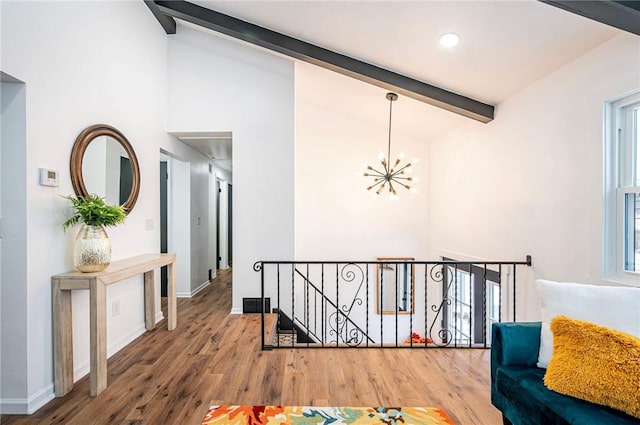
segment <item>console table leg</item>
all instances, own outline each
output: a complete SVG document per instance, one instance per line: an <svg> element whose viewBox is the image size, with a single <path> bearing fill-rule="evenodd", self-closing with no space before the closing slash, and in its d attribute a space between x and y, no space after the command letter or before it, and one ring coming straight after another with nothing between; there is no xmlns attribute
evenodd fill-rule
<svg viewBox="0 0 640 425"><path fill-rule="evenodd" d="M145 327L147 331L153 330L155 327L156 314L155 303L155 286L154 271L152 270L144 273L144 293L145 323Z"/></svg>
<svg viewBox="0 0 640 425"><path fill-rule="evenodd" d="M96 396L102 392L107 386L107 363L106 340L106 288L104 284L96 279L92 279L90 283L90 396Z"/></svg>
<svg viewBox="0 0 640 425"><path fill-rule="evenodd" d="M177 324L177 305L176 294L175 271L175 263L171 263L167 265L167 270L168 280L167 289L168 321L168 330L172 330L176 328Z"/></svg>
<svg viewBox="0 0 640 425"><path fill-rule="evenodd" d="M73 389L74 382L73 377L73 355L72 332L72 310L71 291L60 289L60 281L57 279L53 279L52 303L53 319L53 337L54 367L54 388L56 397L61 397L65 395Z"/></svg>

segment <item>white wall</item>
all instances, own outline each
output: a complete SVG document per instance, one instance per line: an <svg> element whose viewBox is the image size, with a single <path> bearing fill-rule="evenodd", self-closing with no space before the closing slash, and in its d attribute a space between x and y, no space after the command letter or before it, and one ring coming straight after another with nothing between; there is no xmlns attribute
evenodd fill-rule
<svg viewBox="0 0 640 425"><path fill-rule="evenodd" d="M71 148L78 134L89 125L103 123L115 126L127 136L137 154L141 172L140 198L124 225L109 229L114 260L147 252L158 252L159 158L158 144L165 138L166 72L166 35L143 2L2 2L1 41L1 69L26 83L27 135L26 141L27 279L24 283L27 296L27 322L28 370L22 381L27 382L26 393L13 395L11 402L2 401L2 411L33 411L52 397L51 275L72 269L71 249L76 229L63 234L61 226L68 212L65 201L59 196L73 193L68 171ZM142 277L110 286L107 291L108 301L120 300L121 314L117 317L108 317L108 351L112 352L144 331ZM88 369L89 352L88 331L88 294L79 292L73 295L74 329L74 350L76 377ZM37 184L39 166L60 170L60 186L56 188L44 187ZM147 218L154 222L154 230L144 230Z"/></svg>
<svg viewBox="0 0 640 425"><path fill-rule="evenodd" d="M2 227L0 277L0 400L22 399L27 391L27 300L27 288L26 284L27 268L26 253L27 249L26 194L26 142L26 92L25 83L5 82L2 74L3 80L0 84L1 115L0 150L1 155L0 174L0 216L3 220Z"/></svg>
<svg viewBox="0 0 640 425"><path fill-rule="evenodd" d="M585 282L602 282L602 198L603 102L640 87L640 40L636 36L622 35L595 49L530 86L498 105L495 120L487 125L471 122L434 142L431 149L430 176L430 232L433 257L448 253L455 257L469 256L497 260L524 260L526 253L533 256L533 267L522 282L519 300L523 314L518 319L538 319L537 299L531 290L533 278Z"/></svg>
<svg viewBox="0 0 640 425"><path fill-rule="evenodd" d="M289 60L279 58L255 48L179 25L177 34L169 39L169 66L168 127L170 132L191 131L231 131L233 135L233 176L234 190L233 223L234 246L233 259L233 308L235 312L241 311L242 297L259 295L259 276L251 267L257 260L292 258L294 254L294 100L293 65Z"/></svg>
<svg viewBox="0 0 640 425"><path fill-rule="evenodd" d="M398 188L399 201L390 201L386 193L375 201L365 189L373 183L371 178L357 176L363 163L380 168L377 156L380 151L387 152L389 124L389 101L385 98L386 91L344 76L326 71L319 75L319 71L306 64L296 64L296 184L295 188L296 222L296 260L374 260L378 257L413 257L420 260L427 258L429 238L428 220L429 214L427 168L429 162L428 141L402 131L402 127L392 123L392 161L401 150L406 156L405 161L420 157L413 174L421 179L413 185L420 190L418 194L413 194L403 188ZM343 90L365 90L367 95L374 94L366 101L378 103L378 108L365 116L351 116L338 109L315 103L312 96L302 96L298 94L313 92L323 93L333 91L335 86ZM401 97L394 104L394 121L401 117L405 110L414 100ZM341 103L339 93L336 93L336 104Z"/></svg>
<svg viewBox="0 0 640 425"><path fill-rule="evenodd" d="M168 200L168 252L175 252L178 258L176 269L176 292L178 297L188 297L191 292L192 280L191 269L192 255L191 232L191 211L190 198L191 192L190 163L173 158L169 162L168 171L169 175Z"/></svg>

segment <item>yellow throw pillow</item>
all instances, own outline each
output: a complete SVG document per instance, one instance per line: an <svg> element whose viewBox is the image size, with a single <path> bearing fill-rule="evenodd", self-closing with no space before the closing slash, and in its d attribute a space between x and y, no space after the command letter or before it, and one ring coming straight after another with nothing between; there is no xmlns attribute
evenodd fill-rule
<svg viewBox="0 0 640 425"><path fill-rule="evenodd" d="M587 322L576 320L563 316L557 316L551 322L551 330L553 334L553 353L544 378L545 385L551 390L563 394L620 410L636 418L640 418L640 339L631 335Z"/></svg>

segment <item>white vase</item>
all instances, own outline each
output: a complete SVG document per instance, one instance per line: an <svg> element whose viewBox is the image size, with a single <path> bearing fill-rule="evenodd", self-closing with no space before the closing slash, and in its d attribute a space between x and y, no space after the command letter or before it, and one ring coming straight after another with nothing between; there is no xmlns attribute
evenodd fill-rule
<svg viewBox="0 0 640 425"><path fill-rule="evenodd" d="M74 265L76 269L82 272L97 272L106 269L110 263L111 257L111 247L110 240L103 226L95 226L83 224L76 238L74 248Z"/></svg>

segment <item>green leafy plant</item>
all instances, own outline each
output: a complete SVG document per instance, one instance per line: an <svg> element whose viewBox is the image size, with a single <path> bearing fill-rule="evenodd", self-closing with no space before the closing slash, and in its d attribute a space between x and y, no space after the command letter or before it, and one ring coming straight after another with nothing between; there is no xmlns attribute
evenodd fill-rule
<svg viewBox="0 0 640 425"><path fill-rule="evenodd" d="M62 225L64 232L69 227L73 226L81 222L88 225L97 226L101 225L107 227L116 225L124 221L127 216L123 207L118 205L107 205L103 199L97 195L93 194L86 197L77 197L70 195L65 197L70 203L74 210L74 214L66 221Z"/></svg>

